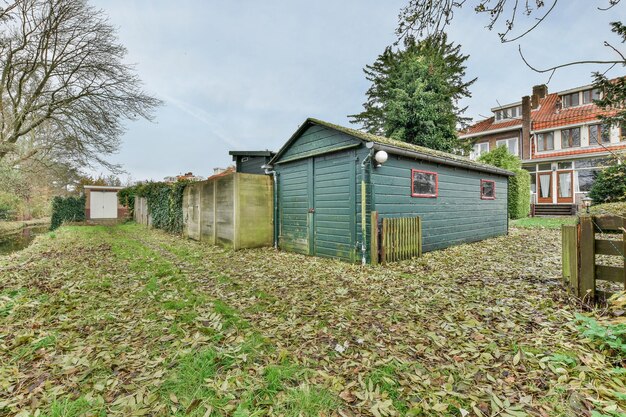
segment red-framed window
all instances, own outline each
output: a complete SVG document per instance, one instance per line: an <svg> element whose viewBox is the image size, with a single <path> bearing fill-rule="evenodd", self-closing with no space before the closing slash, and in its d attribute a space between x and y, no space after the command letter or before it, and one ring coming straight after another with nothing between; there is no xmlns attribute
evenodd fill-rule
<svg viewBox="0 0 626 417"><path fill-rule="evenodd" d="M421 170L413 169L411 171L411 197L434 198L438 197L438 174L435 172Z"/></svg>
<svg viewBox="0 0 626 417"><path fill-rule="evenodd" d="M495 181L481 179L480 185L481 199L488 200L494 200L496 197L496 188Z"/></svg>

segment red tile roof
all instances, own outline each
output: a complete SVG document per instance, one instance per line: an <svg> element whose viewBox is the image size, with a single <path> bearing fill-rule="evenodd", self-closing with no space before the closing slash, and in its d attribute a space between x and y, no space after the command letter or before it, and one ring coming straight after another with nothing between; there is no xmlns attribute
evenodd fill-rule
<svg viewBox="0 0 626 417"><path fill-rule="evenodd" d="M557 112L557 105L558 93L553 93L548 95L540 101L540 108L532 114L532 130L540 130L575 124L582 123L594 120L600 115L611 115L616 113L616 111L606 111L592 103L580 106L562 109Z"/></svg>
<svg viewBox="0 0 626 417"><path fill-rule="evenodd" d="M473 125L469 127L465 130L460 133L463 135L474 135L480 133L507 128L521 128L522 124L521 119L515 119L494 123L495 120L494 117L490 117Z"/></svg>
<svg viewBox="0 0 626 417"><path fill-rule="evenodd" d="M592 103L585 105L562 109L557 112L557 105L558 93L552 93L541 99L539 108L531 111L532 130L540 130L547 129L593 121L600 115L614 115L618 110L606 111ZM510 127L512 129L522 127L521 119L517 119L498 122L495 122L494 117L489 118L478 122L463 131L459 132L462 136L470 135L474 136L480 133L486 133Z"/></svg>

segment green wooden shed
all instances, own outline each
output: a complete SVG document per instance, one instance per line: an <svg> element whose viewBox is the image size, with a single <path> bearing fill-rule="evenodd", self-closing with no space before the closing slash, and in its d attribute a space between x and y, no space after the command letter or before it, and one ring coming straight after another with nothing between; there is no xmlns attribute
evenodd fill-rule
<svg viewBox="0 0 626 417"><path fill-rule="evenodd" d="M428 251L505 234L508 230L507 196L509 171L476 162L463 157L418 146L309 118L300 127L270 161L276 181L275 240L280 249L311 255L337 258L349 261L378 262L380 254L377 238L383 221L390 218L420 218L421 250ZM377 223L372 235L372 220ZM376 245L372 257L372 239Z"/></svg>

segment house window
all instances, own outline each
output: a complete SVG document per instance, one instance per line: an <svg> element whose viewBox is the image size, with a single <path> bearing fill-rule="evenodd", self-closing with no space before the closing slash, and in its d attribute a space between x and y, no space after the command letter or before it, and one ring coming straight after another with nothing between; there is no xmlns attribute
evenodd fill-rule
<svg viewBox="0 0 626 417"><path fill-rule="evenodd" d="M500 121L502 118L502 113L500 111L496 111L495 114L495 119L496 121Z"/></svg>
<svg viewBox="0 0 626 417"><path fill-rule="evenodd" d="M495 182L490 180L485 180L481 179L481 199L486 199L491 200L495 199Z"/></svg>
<svg viewBox="0 0 626 417"><path fill-rule="evenodd" d="M557 167L559 170L568 169L572 169L573 165L573 163L571 162L559 162L557 163Z"/></svg>
<svg viewBox="0 0 626 417"><path fill-rule="evenodd" d="M496 143L497 147L504 146L508 149L509 153L513 154L514 155L518 155L518 138L509 138L511 139L507 139L497 140Z"/></svg>
<svg viewBox="0 0 626 417"><path fill-rule="evenodd" d="M473 159L477 159L481 154L489 152L489 142L483 142L481 143L474 143L472 151L469 158Z"/></svg>
<svg viewBox="0 0 626 417"><path fill-rule="evenodd" d="M537 134L537 151L546 151L554 149L554 137L553 132L546 132Z"/></svg>
<svg viewBox="0 0 626 417"><path fill-rule="evenodd" d="M594 125L589 125L589 143L592 144L592 143L605 144L610 143L610 130L608 125L600 124Z"/></svg>
<svg viewBox="0 0 626 417"><path fill-rule="evenodd" d="M432 172L412 169L412 197L419 197L434 198L438 196L438 173Z"/></svg>
<svg viewBox="0 0 626 417"><path fill-rule="evenodd" d="M593 102L593 100L598 100L601 98L600 95L600 90L598 89L589 89L591 90L587 90L583 91L583 104L588 104Z"/></svg>
<svg viewBox="0 0 626 417"><path fill-rule="evenodd" d="M550 163L541 163L543 164L538 164L538 171L548 171L552 170L552 164Z"/></svg>
<svg viewBox="0 0 626 417"><path fill-rule="evenodd" d="M563 108L573 107L579 105L579 93L578 92L574 93L565 95L562 96L562 100Z"/></svg>
<svg viewBox="0 0 626 417"><path fill-rule="evenodd" d="M580 128L572 128L570 129L565 129L561 130L561 147L564 148L580 147Z"/></svg>
<svg viewBox="0 0 626 417"><path fill-rule="evenodd" d="M590 191L593 184L600 170L592 169L584 169L582 170L578 170L576 171L578 179L578 184L579 192L586 192Z"/></svg>
<svg viewBox="0 0 626 417"><path fill-rule="evenodd" d="M530 181L531 193L536 193L536 175L534 172L530 174Z"/></svg>

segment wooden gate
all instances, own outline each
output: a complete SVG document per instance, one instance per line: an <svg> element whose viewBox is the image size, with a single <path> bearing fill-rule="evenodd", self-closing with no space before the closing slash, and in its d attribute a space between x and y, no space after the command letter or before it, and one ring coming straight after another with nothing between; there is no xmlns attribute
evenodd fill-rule
<svg viewBox="0 0 626 417"><path fill-rule="evenodd" d="M380 259L382 263L392 262L414 258L422 255L422 227L420 217L406 217L404 218L383 218L381 222L380 237ZM372 263L376 263L378 257L375 255L378 244L378 238L373 236L372 239L372 246L373 250ZM372 213L372 226L377 224L375 213ZM372 230L376 230L375 226Z"/></svg>
<svg viewBox="0 0 626 417"><path fill-rule="evenodd" d="M602 216L581 216L577 225L562 225L562 273L564 284L576 295L581 298L585 297L596 298L596 281L601 280L619 283L623 284L626 290L626 216L604 215ZM611 265L596 264L596 255L607 255L619 259ZM595 233L602 233L605 237L597 237ZM621 239L614 239L616 234L620 235Z"/></svg>

